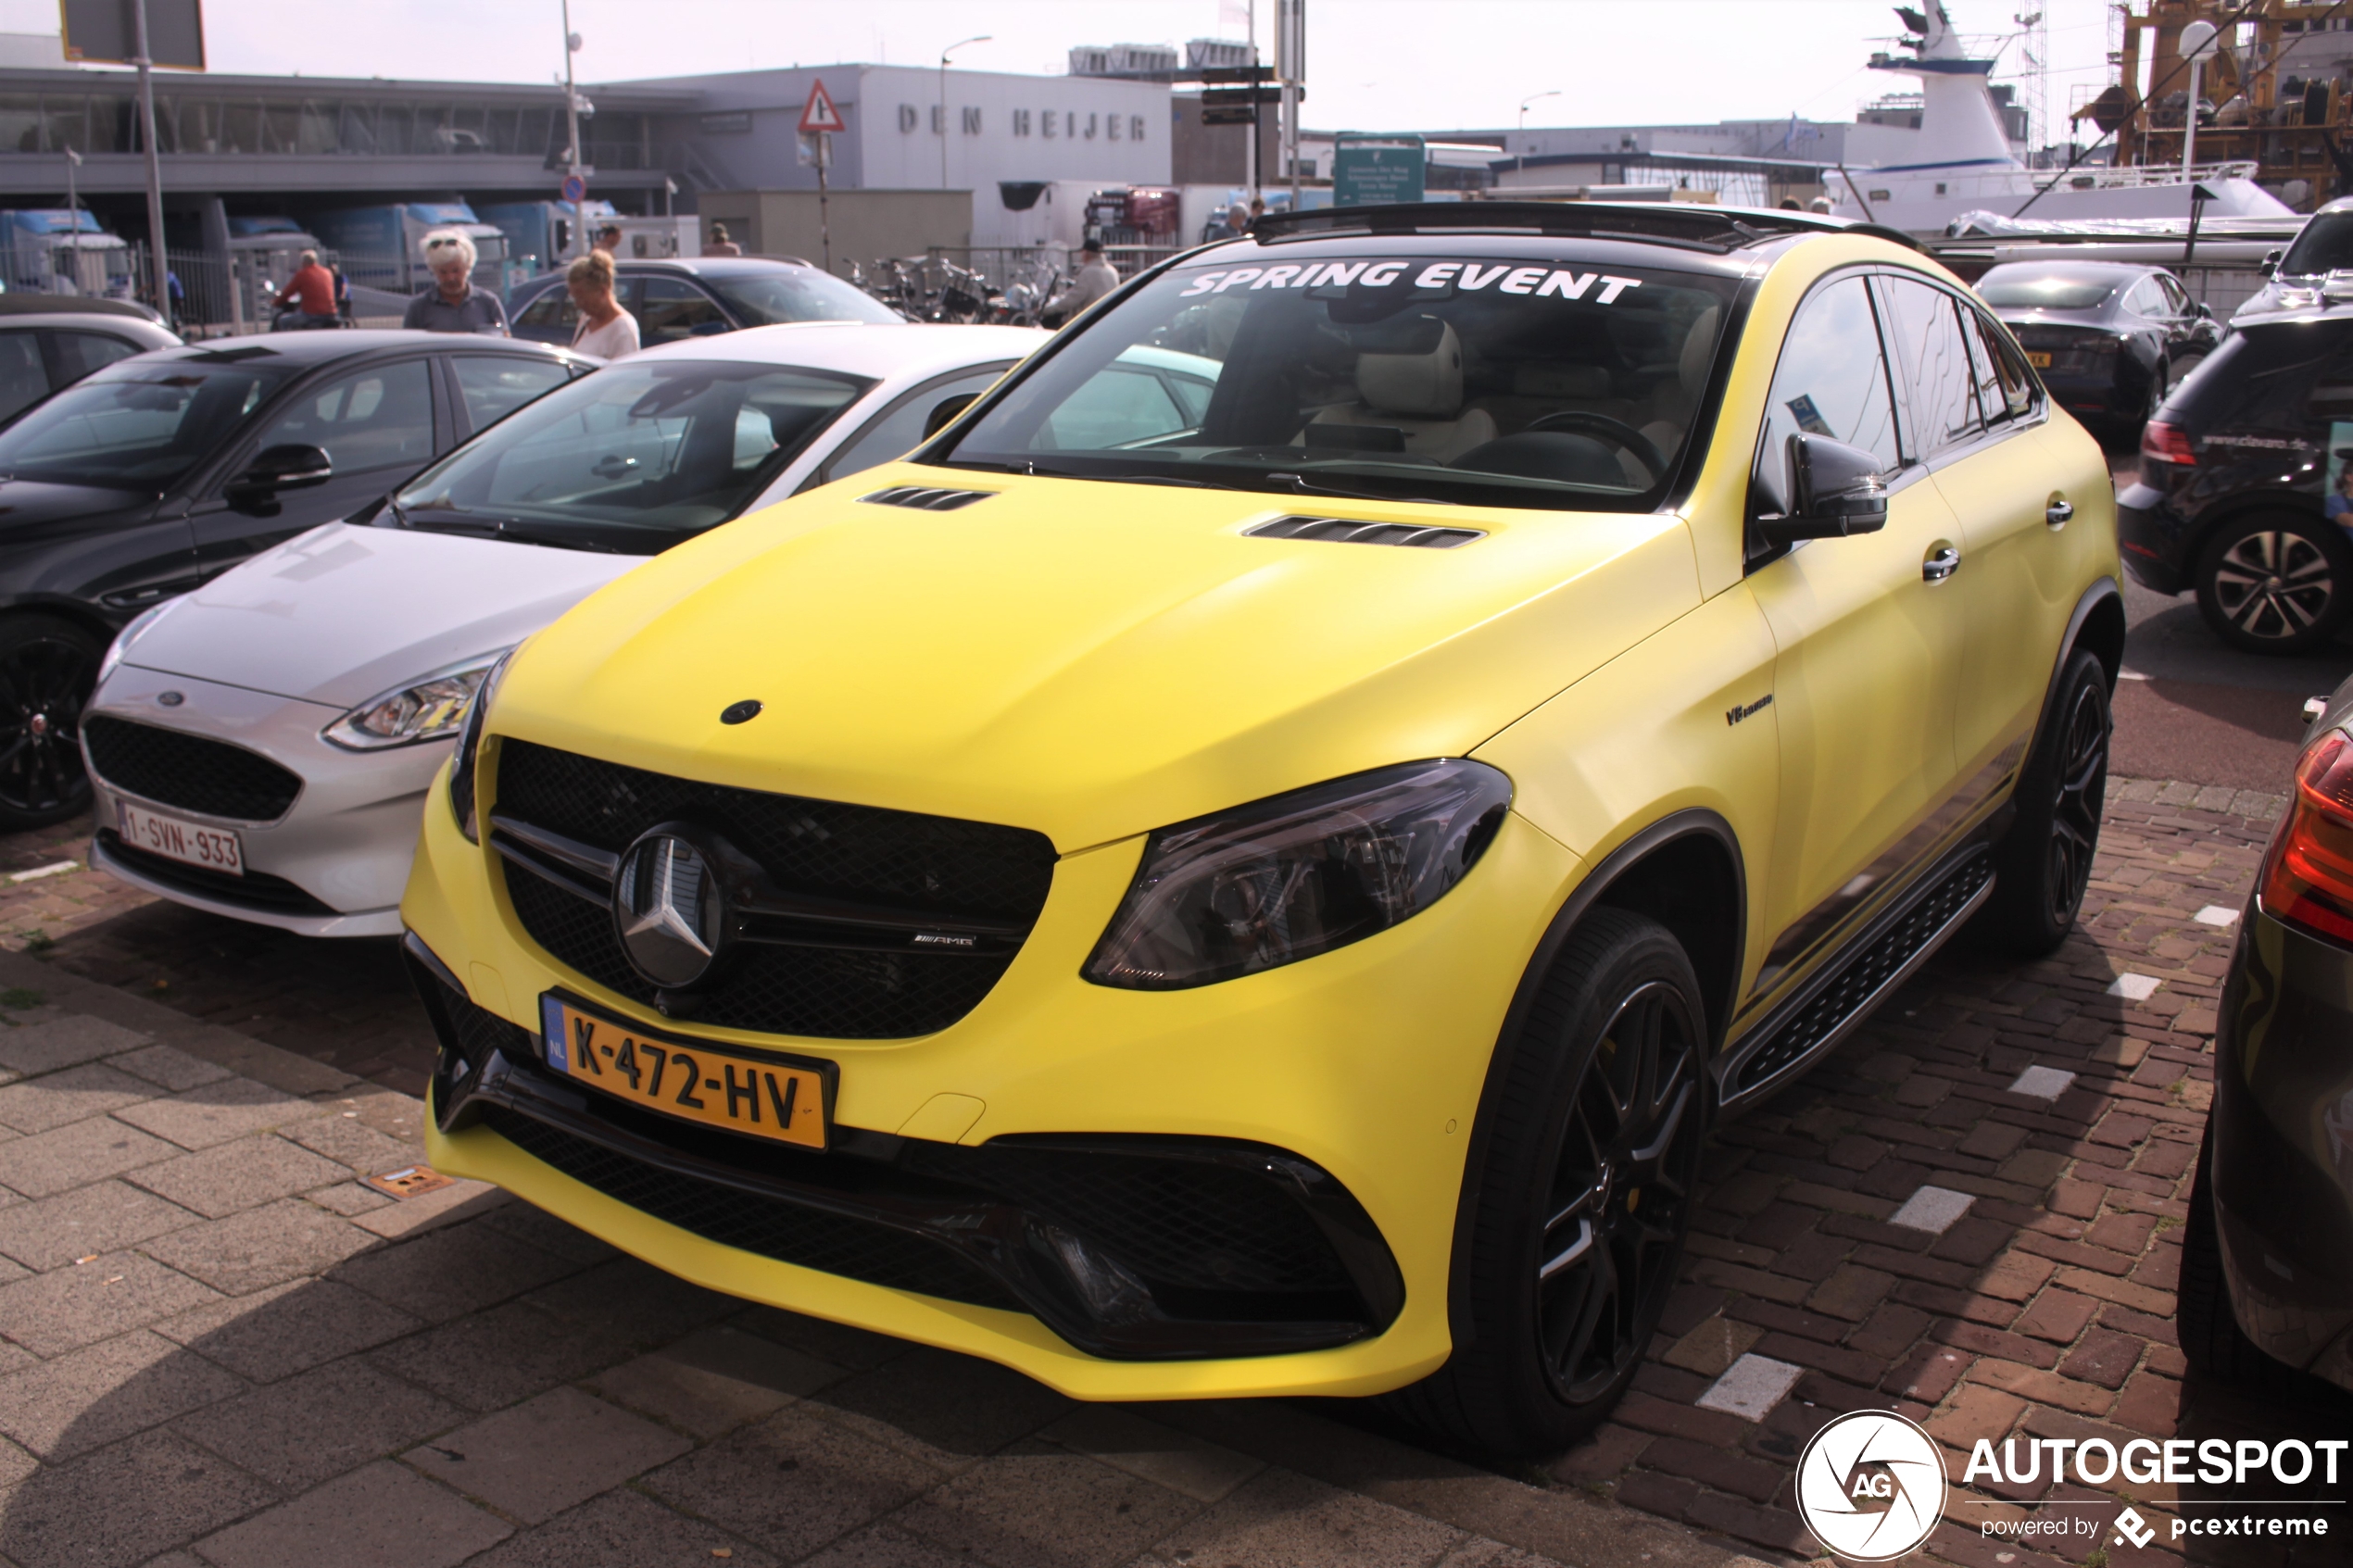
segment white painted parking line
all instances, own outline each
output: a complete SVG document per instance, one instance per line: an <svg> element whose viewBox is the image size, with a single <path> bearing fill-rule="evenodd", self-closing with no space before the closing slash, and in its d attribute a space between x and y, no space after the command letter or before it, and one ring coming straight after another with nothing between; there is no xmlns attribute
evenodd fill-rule
<svg viewBox="0 0 2353 1568"><path fill-rule="evenodd" d="M1942 1235L1964 1215L1974 1201L1973 1196L1931 1185L1922 1185L1889 1219L1893 1225Z"/></svg>
<svg viewBox="0 0 2353 1568"><path fill-rule="evenodd" d="M2107 989L2107 994L2135 1001L2145 1000L2158 989L2162 983L2157 978L2136 973L2128 972L2119 976Z"/></svg>
<svg viewBox="0 0 2353 1568"><path fill-rule="evenodd" d="M1798 1366L1752 1353L1743 1354L1696 1401L1699 1407L1725 1411L1751 1422L1760 1422L1789 1392L1804 1371Z"/></svg>
<svg viewBox="0 0 2353 1568"><path fill-rule="evenodd" d="M2196 922L2216 927L2227 927L2236 922L2239 917L2239 910L2220 906L2208 905L2198 910L2194 917Z"/></svg>
<svg viewBox="0 0 2353 1568"><path fill-rule="evenodd" d="M19 884L72 872L80 869L79 862L69 859L10 874L9 881L13 884Z"/></svg>
<svg viewBox="0 0 2353 1568"><path fill-rule="evenodd" d="M2008 1092L2047 1100L2054 1100L2070 1087L2076 1079L2075 1073L2038 1065L2026 1068L2008 1087Z"/></svg>

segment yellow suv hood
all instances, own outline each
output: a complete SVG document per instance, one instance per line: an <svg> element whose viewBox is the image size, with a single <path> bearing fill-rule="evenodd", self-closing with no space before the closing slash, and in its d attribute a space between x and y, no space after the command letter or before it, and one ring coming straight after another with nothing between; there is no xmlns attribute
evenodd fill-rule
<svg viewBox="0 0 2353 1568"><path fill-rule="evenodd" d="M491 730L651 770L743 786L1035 827L1065 852L1365 768L1464 752L1698 602L1695 565L1683 521L1669 514L1559 513L1378 503L990 474L898 465L874 470L731 523L654 559L601 590L525 646L499 688ZM1243 536L1253 523L1299 513L1484 529L1486 537L1446 550ZM936 513L857 499L899 484L943 485L994 493L961 509ZM721 710L749 697L763 707L749 723L722 725Z"/></svg>

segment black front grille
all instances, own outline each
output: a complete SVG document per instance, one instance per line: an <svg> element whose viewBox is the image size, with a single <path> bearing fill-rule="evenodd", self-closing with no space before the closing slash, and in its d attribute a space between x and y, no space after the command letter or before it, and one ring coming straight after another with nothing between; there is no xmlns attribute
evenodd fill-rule
<svg viewBox="0 0 2353 1568"><path fill-rule="evenodd" d="M99 832L97 840L108 858L148 879L194 896L259 911L310 916L332 916L340 912L289 881L270 874L251 872L239 875L195 867L126 845L113 829Z"/></svg>
<svg viewBox="0 0 2353 1568"><path fill-rule="evenodd" d="M526 1153L634 1209L725 1246L875 1285L1010 1311L1024 1311L1022 1303L983 1272L943 1247L896 1230L675 1173L503 1107L485 1106L482 1123Z"/></svg>
<svg viewBox="0 0 2353 1568"><path fill-rule="evenodd" d="M792 891L937 912L941 916L1033 922L1044 904L1055 859L1051 840L1027 830L710 784L611 764L510 738L499 746L495 801L498 813L617 855L654 825L682 820L705 824L759 861L777 885ZM894 952L840 947L747 946L692 1001L695 1022L761 1032L838 1038L896 1038L950 1026L980 1002L1012 960L1013 953ZM510 899L525 932L547 955L591 981L648 1006L656 993L625 959L608 910L502 859Z"/></svg>
<svg viewBox="0 0 2353 1568"><path fill-rule="evenodd" d="M92 763L100 778L145 799L212 816L260 822L279 820L292 807L303 785L299 775L258 754L221 741L103 714L84 718L82 730Z"/></svg>

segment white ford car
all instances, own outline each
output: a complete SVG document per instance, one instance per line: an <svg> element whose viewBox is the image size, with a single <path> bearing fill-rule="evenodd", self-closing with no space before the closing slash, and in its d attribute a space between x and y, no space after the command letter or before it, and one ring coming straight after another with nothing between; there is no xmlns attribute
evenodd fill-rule
<svg viewBox="0 0 2353 1568"><path fill-rule="evenodd" d="M556 389L460 447L371 510L306 533L132 621L107 652L81 734L95 793L94 866L191 907L316 935L394 935L426 790L488 667L510 647L641 559L744 512L898 457L920 443L944 405L960 406L1047 338L1041 332L1006 327L826 322L771 326L660 346Z"/></svg>

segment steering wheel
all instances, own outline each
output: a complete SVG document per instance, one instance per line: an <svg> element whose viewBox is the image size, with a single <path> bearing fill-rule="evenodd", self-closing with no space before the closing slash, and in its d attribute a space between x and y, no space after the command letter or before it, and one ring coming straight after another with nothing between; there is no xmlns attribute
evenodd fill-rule
<svg viewBox="0 0 2353 1568"><path fill-rule="evenodd" d="M1554 430L1573 431L1597 435L1611 442L1631 454L1648 469L1654 482L1665 476L1669 465L1654 443L1632 426L1611 417L1580 410L1562 410L1540 417L1523 428L1519 434Z"/></svg>

